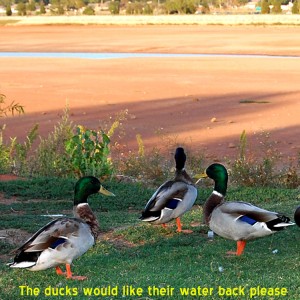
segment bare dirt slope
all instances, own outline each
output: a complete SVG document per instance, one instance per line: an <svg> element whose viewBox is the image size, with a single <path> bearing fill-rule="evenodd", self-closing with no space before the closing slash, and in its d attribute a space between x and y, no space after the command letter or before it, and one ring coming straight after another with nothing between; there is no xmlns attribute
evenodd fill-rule
<svg viewBox="0 0 300 300"><path fill-rule="evenodd" d="M15 136L23 138L35 122L40 123L40 133L44 136L53 129L66 105L69 106L74 123L96 128L121 111L127 109L131 115L124 124L126 134L122 142L128 144L129 149L136 147L135 136L141 134L147 150L154 146L162 147L162 140L158 133L168 135L194 149L204 149L208 156L222 160L226 156L234 156L237 152L236 146L241 133L245 128L249 137L253 137L253 147L260 147L255 138L261 131L270 132L272 140L278 141L276 147L286 156L297 157L300 149L299 135L300 95L300 58L288 57L246 57L153 58L133 58L100 60L57 58L0 58L0 93L5 94L9 100L18 102L25 106L26 115L19 117L1 119L1 123L7 123L6 136ZM83 26L9 26L1 27L0 51L35 52L145 52L168 53L260 54L291 56L300 55L300 27L226 26Z"/></svg>

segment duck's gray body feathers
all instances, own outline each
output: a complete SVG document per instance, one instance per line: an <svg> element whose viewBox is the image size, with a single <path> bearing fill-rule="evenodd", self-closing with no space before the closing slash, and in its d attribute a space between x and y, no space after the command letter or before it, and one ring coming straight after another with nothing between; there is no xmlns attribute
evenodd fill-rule
<svg viewBox="0 0 300 300"><path fill-rule="evenodd" d="M90 226L82 220L75 218L59 218L47 224L37 232L18 249L13 263L9 264L11 268L28 268L28 270L35 271L43 270L63 264L67 263L71 264L73 260L85 253L95 242L95 238L92 233Z"/></svg>
<svg viewBox="0 0 300 300"><path fill-rule="evenodd" d="M293 225L288 218L278 213L266 210L245 202L227 202L219 205L213 210L209 219L208 223L212 231L225 238L237 241L240 240L249 240L269 235L283 229L288 226Z"/></svg>
<svg viewBox="0 0 300 300"><path fill-rule="evenodd" d="M149 200L141 217L142 221L150 222L154 224L162 224L166 223L175 218L179 217L187 211L191 209L197 197L197 189L193 184L182 181L177 181L168 181L159 187Z"/></svg>

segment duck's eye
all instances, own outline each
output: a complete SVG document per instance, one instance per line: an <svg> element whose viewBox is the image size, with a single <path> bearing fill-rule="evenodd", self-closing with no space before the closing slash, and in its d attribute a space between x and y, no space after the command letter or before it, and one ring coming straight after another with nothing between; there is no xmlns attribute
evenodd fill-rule
<svg viewBox="0 0 300 300"><path fill-rule="evenodd" d="M93 178L91 182L93 185L97 185L98 184L98 180L95 178Z"/></svg>

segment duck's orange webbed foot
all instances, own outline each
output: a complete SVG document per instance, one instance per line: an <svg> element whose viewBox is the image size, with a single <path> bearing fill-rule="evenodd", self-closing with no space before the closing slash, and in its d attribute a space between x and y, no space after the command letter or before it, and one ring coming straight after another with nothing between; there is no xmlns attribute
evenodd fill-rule
<svg viewBox="0 0 300 300"><path fill-rule="evenodd" d="M178 218L180 217L176 218L177 230L177 232L182 232L182 226L180 218Z"/></svg>
<svg viewBox="0 0 300 300"><path fill-rule="evenodd" d="M59 266L56 266L55 270L56 268L56 273L57 275L61 275L66 276L66 272L63 272Z"/></svg>
<svg viewBox="0 0 300 300"><path fill-rule="evenodd" d="M246 241L242 240L238 241L237 242L237 250L235 251L228 251L227 254L230 255L234 255L238 256L242 255L242 254L244 251L246 245Z"/></svg>
<svg viewBox="0 0 300 300"><path fill-rule="evenodd" d="M56 274L58 275L62 275L66 277L67 279L80 280L85 280L88 278L85 276L73 276L71 270L70 264L66 264L66 272L63 272L59 266L56 267Z"/></svg>
<svg viewBox="0 0 300 300"><path fill-rule="evenodd" d="M188 229L183 230L182 227L181 221L179 217L177 219L176 217L177 231L178 232L180 232L188 234L193 233L193 231Z"/></svg>

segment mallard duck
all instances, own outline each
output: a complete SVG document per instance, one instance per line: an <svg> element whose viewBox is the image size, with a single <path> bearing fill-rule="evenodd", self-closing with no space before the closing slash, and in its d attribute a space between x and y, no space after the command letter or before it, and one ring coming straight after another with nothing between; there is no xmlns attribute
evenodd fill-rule
<svg viewBox="0 0 300 300"><path fill-rule="evenodd" d="M300 205L295 211L294 215L294 219L297 225L300 227Z"/></svg>
<svg viewBox="0 0 300 300"><path fill-rule="evenodd" d="M175 158L176 166L175 178L162 184L154 193L147 203L140 219L145 222L149 222L153 224L164 224L174 219L176 219L178 233L182 231L182 227L180 219L180 216L191 209L197 197L197 190L191 178L184 169L186 160L186 156L182 147L178 147L176 150L174 158Z"/></svg>
<svg viewBox="0 0 300 300"><path fill-rule="evenodd" d="M89 248L93 246L97 238L99 227L96 217L87 203L87 197L98 192L110 196L114 195L105 189L97 178L89 175L78 180L75 186L74 197L74 204L73 208L74 218L68 217L62 217L52 221L39 230L20 247L16 250L16 254L13 262L8 264L11 268L26 268L32 271L38 271L50 268L55 267L57 275L63 275L70 279L85 280L86 276L73 276L71 270L71 262L85 253ZM66 265L66 272L63 272L60 267L61 263Z"/></svg>
<svg viewBox="0 0 300 300"><path fill-rule="evenodd" d="M288 226L293 225L289 218L279 213L266 210L245 202L225 202L225 197L227 189L228 175L227 170L222 164L214 163L207 168L204 174L200 175L202 177L208 177L214 180L215 184L214 189L211 195L204 204L203 211L205 221L212 231L225 238L237 241L237 250L234 252L228 252L228 254L241 255L243 252L246 245L246 241L257 238L266 236L281 230Z"/></svg>

